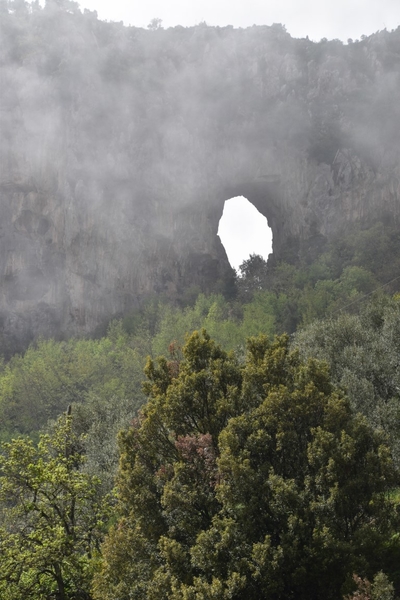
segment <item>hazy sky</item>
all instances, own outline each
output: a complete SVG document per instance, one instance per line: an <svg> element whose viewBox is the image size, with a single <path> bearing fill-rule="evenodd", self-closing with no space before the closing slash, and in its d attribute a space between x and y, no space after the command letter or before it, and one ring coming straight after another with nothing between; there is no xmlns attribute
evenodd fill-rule
<svg viewBox="0 0 400 600"><path fill-rule="evenodd" d="M329 39L338 38L346 42L348 38L356 39L386 28L391 31L400 25L400 0L147 0L81 0L80 7L98 11L99 18L105 20L122 21L127 25L146 27L153 18L160 18L164 27L179 25L188 26L204 21L210 25L242 27L280 23L286 26L287 31L294 37L304 37L308 35L310 39L317 41L324 37ZM223 242L232 266L237 267L251 253L261 254L266 258L271 251L271 237L265 234L265 222L257 226L254 221L254 212L243 203L232 201L226 208L221 232L224 238ZM248 241L254 241L254 245L249 248Z"/></svg>
<svg viewBox="0 0 400 600"><path fill-rule="evenodd" d="M389 31L400 25L400 0L139 0L82 0L79 5L97 11L100 19L119 21L137 26L146 27L153 17L162 18L164 27L177 25L190 26L205 20L210 25L232 25L236 27L246 27L255 24L259 25L284 24L292 37L304 37L308 35L311 39L319 41L323 37L341 39L345 41L350 37L357 40L362 34L368 35L386 27Z"/></svg>

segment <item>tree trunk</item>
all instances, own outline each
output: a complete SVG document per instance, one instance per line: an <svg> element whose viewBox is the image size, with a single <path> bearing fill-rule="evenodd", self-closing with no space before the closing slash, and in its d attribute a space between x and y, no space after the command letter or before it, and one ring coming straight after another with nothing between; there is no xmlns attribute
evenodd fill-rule
<svg viewBox="0 0 400 600"><path fill-rule="evenodd" d="M57 600L67 600L66 592L65 591L65 587L62 575L61 567L59 563L56 563L54 566L56 580L58 588L57 595Z"/></svg>

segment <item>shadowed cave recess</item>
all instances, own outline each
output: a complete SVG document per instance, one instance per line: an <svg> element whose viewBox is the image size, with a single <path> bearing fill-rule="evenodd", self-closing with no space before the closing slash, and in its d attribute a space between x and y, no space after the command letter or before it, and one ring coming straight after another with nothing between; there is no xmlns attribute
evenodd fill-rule
<svg viewBox="0 0 400 600"><path fill-rule="evenodd" d="M207 292L218 290L234 276L217 232L225 201L242 195L266 218L274 236L272 261L311 262L332 238L352 227L367 228L378 220L398 229L400 217L400 105L394 100L399 97L400 31L378 33L347 47L337 41L316 43L294 39L280 26L240 29L201 26L152 31L99 21L93 12L69 14L55 8L23 17L42 42L24 37L24 29L15 28L13 35L0 35L3 60L0 66L1 111L0 176L0 336L25 343L38 336L88 335L107 320L135 309L149 296L160 293L176 302L191 285Z"/></svg>

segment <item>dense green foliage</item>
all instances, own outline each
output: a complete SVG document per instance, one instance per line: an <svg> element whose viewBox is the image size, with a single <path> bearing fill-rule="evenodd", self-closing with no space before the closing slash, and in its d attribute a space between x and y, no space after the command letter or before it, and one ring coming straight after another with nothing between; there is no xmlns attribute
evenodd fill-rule
<svg viewBox="0 0 400 600"><path fill-rule="evenodd" d="M206 599L338 599L353 571L373 572L392 568L388 548L400 558L396 529L398 518L387 493L399 480L382 435L372 429L362 417L353 415L346 399L330 384L327 367L312 360L302 363L297 352L290 352L287 336L270 343L266 338L250 339L244 364L233 354L227 354L204 333L194 333L182 350L182 359L149 361L146 370L149 381L145 386L149 399L132 427L120 436L122 457L118 479L120 520L110 532L103 548L104 561L101 572L95 577L94 598L126 600L135 598Z"/></svg>
<svg viewBox="0 0 400 600"><path fill-rule="evenodd" d="M301 346L305 356L315 355L330 361L327 352L321 354L313 330L327 325L305 327L317 317L332 315L334 324L343 310L355 315L339 317L338 328L344 319L358 324L359 334L365 341L364 357L353 352L351 366L347 355L340 359L346 368L344 377L331 362L333 381L348 387L353 408L363 411L373 426L383 426L390 436L393 448L398 456L398 392L398 374L395 357L398 349L392 330L397 332L399 315L394 303L382 337L380 328L374 325L372 308L370 325L366 317L359 321L356 315L371 292L379 286L378 272L382 270L387 244L394 241L394 235L387 237L380 225L370 231L345 236L332 245L311 265L296 266L285 263L272 267L259 257L253 256L243 263L237 278L237 298L229 301L221 295L187 294L186 305L175 306L160 298L150 299L141 309L110 325L106 335L100 339L72 340L66 341L40 340L22 355L16 355L0 370L0 439L8 440L15 434L36 435L49 419L55 419L70 404L74 404L77 431L87 434L87 468L101 477L110 489L119 457L115 441L118 430L127 426L145 399L141 387L143 369L148 356L168 355L171 341L177 349L184 344L187 335L193 330L205 328L214 340L227 350L234 350L243 355L247 337L261 334L290 333L300 326L305 330ZM375 235L380 239L374 246L383 248L381 254L374 252L376 270L374 274L366 268L367 249ZM358 400L354 400L357 373L363 368L367 373L358 387ZM336 336L326 333L322 337L333 340ZM329 352L335 354L337 363L339 358L336 347ZM384 311L385 300L377 301Z"/></svg>
<svg viewBox="0 0 400 600"><path fill-rule="evenodd" d="M397 514L399 449L399 377L400 301L383 294L364 297L379 283L365 267L350 263L332 280L334 251L328 251L310 267L281 264L272 269L256 256L243 264L237 283L237 300L227 301L222 295L200 296L179 308L154 297L139 311L111 324L104 338L62 341L41 340L3 365L0 375L1 434L5 441L24 433L37 441L39 430L47 426L49 434L39 435L39 444L22 437L3 446L3 495L0 501L3 587L9 600L43 600L57 585L65 588L66 598L212 598L337 598L353 588L353 572L365 588L381 570L398 587L400 582ZM46 530L28 493L50 490L68 511L69 495L100 524L95 514L113 486L119 458L116 437L121 428L121 464L118 477L119 519L109 532L101 558L96 549L82 546L76 537L73 547L66 542L65 533L52 516ZM48 451L61 430L54 420L70 403L74 420L67 423L80 449L72 470L60 453ZM287 337L270 343L265 337L249 343L246 355L245 341L248 336L282 331L290 321L292 329L303 322L292 343L296 351L291 353ZM319 293L323 284L333 292L324 305L332 317L306 325L310 315L323 314ZM8 500L17 477L25 472L36 477L34 487L26 476L19 502ZM195 334L184 344L188 332L206 327L217 341ZM145 369L149 380L142 391L142 372L148 355L152 356ZM58 563L47 564L57 545ZM315 357L328 362L332 383L325 366L314 361ZM349 401L332 384L348 390ZM98 543L103 533L101 525L93 539ZM31 552L35 542L43 546L41 551ZM136 421L137 410L149 398Z"/></svg>
<svg viewBox="0 0 400 600"><path fill-rule="evenodd" d="M307 325L317 319L336 314L343 310L347 312L358 312L361 301L382 286L387 293L398 291L400 284L399 274L400 239L398 231L378 223L368 229L362 230L353 229L332 241L311 264L300 263L295 265L282 263L269 270L268 282L262 288L281 296L281 309L274 314L277 331L294 332L297 328ZM260 265L260 270L267 271L266 265ZM266 278L258 275L258 279Z"/></svg>
<svg viewBox="0 0 400 600"><path fill-rule="evenodd" d="M294 346L298 348L304 358L313 357L326 361L329 365L333 381L346 389L353 409L364 414L375 428L382 428L389 437L397 465L400 463L400 297L390 298L383 296L374 299L357 315L341 314L335 319L328 319L316 322L294 335Z"/></svg>
<svg viewBox="0 0 400 600"><path fill-rule="evenodd" d="M354 580L357 586L357 590L352 594L346 595L345 600L393 600L394 596L394 588L392 584L384 573L378 572L374 578L372 583L368 580L355 575Z"/></svg>
<svg viewBox="0 0 400 600"><path fill-rule="evenodd" d="M61 417L52 435L41 435L37 447L29 440L20 438L3 445L0 461L0 597L4 600L38 600L53 598L60 600L89 600L90 588L93 558L98 551L108 514L107 504L100 494L100 480L84 473L81 468L84 459L82 438L73 434L71 416Z"/></svg>
<svg viewBox="0 0 400 600"><path fill-rule="evenodd" d="M0 378L0 411L3 427L23 433L28 433L39 429L51 418L55 418L72 403L80 403L95 396L108 402L112 399L115 405L125 397L132 398L140 388L143 367L140 354L137 349L130 346L128 337L116 323L110 327L107 337L97 340L82 340L72 339L67 342L56 342L52 340L39 340L37 344L29 348L23 356L16 355L3 368ZM135 408L142 402L139 400Z"/></svg>

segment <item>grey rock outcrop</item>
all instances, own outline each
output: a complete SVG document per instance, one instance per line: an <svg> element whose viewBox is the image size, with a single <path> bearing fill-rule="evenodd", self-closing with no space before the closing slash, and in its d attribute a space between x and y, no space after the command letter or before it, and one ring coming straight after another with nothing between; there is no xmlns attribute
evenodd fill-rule
<svg viewBox="0 0 400 600"><path fill-rule="evenodd" d="M281 26L242 29L201 27L148 31L98 21L94 13L62 12L51 7L24 15L1 14L0 81L1 98L0 191L0 322L4 336L27 340L40 334L58 336L91 332L106 319L130 311L151 293L162 293L176 300L192 284L204 290L220 289L232 274L217 231L225 200L243 194L267 217L274 234L274 258L310 257L328 240L352 223L366 226L378 219L398 225L400 216L400 31L379 33L347 47L336 41L316 43L292 39Z"/></svg>

